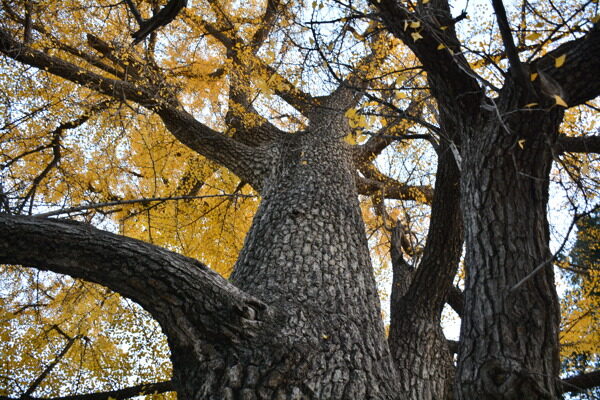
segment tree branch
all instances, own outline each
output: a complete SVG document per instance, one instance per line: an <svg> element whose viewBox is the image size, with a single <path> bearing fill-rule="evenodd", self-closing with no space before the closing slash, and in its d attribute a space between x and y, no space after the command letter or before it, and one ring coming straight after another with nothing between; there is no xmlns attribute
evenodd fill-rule
<svg viewBox="0 0 600 400"><path fill-rule="evenodd" d="M164 197L144 198L125 200L119 200L107 202L89 204L65 208L53 211L46 212L34 215L37 217L47 217L73 213L75 212L121 205L141 203L172 201L212 198L232 197L241 198L253 198L257 197L253 195L233 194L221 194L219 195L208 195L200 196L192 195L174 196Z"/></svg>
<svg viewBox="0 0 600 400"><path fill-rule="evenodd" d="M140 304L159 322L172 343L189 346L189 330L196 332L207 341L226 343L236 342L259 333L264 320L269 318L271 311L265 304L243 292L198 261L138 240L117 235L96 229L89 225L69 220L56 220L0 214L0 264L18 264L69 275L103 285Z"/></svg>
<svg viewBox="0 0 600 400"><path fill-rule="evenodd" d="M374 160L387 146L395 141L400 141L406 139L424 139L429 141L435 146L431 136L426 134L412 135L406 133L409 127L415 126L415 122L411 120L407 120L400 114L396 120L381 129L377 132L370 135L372 136L363 144L355 148L353 156L355 165L360 165ZM413 117L418 118L422 111L422 101L412 100L406 110L401 112L402 114ZM402 131L396 134L387 134L385 133L396 128L403 122Z"/></svg>
<svg viewBox="0 0 600 400"><path fill-rule="evenodd" d="M182 8L186 7L187 3L187 0L170 0L167 4L160 9L157 13L150 18L141 22L139 22L141 18L139 12L134 12L135 7L131 1L127 2L134 16L139 23L140 29L131 35L134 39L133 43L134 45L140 42L157 29L168 24L174 20Z"/></svg>
<svg viewBox="0 0 600 400"><path fill-rule="evenodd" d="M383 23L392 34L403 41L413 52L422 64L424 69L427 73L432 93L440 105L441 110L448 113L451 118L456 118L454 110L460 109L463 115L467 109L474 114L478 113L482 93L475 74L462 54L462 50L454 26L456 22L452 17L447 0L438 0L430 1L419 7L413 12L402 6L402 2L395 0L369 0L371 4L379 10ZM411 27L411 23L418 24L416 28Z"/></svg>
<svg viewBox="0 0 600 400"><path fill-rule="evenodd" d="M530 87L530 81L524 71L523 66L519 58L518 52L513 39L505 8L502 0L492 0L492 4L494 9L497 21L508 59L511 67L514 72L516 80L524 89Z"/></svg>
<svg viewBox="0 0 600 400"><path fill-rule="evenodd" d="M224 166L259 190L268 161L262 151L241 144L230 138L224 136L201 123L184 110L178 109L178 105L171 100L156 96L156 91L124 81L108 78L86 70L63 60L33 49L14 39L10 33L0 29L0 52L15 60L35 67L100 93L122 101L133 101L155 112L161 117L167 128L179 141L200 154Z"/></svg>
<svg viewBox="0 0 600 400"><path fill-rule="evenodd" d="M565 136L560 136L555 146L555 150L559 153L565 153L569 152L574 153L600 153L600 136L569 137Z"/></svg>
<svg viewBox="0 0 600 400"><path fill-rule="evenodd" d="M269 83L275 93L285 101L301 113L306 116L317 102L310 94L304 92L290 82L284 77L273 67L267 64L252 51L241 53L246 46L235 46L237 43L242 44L245 42L234 35L231 31L231 27L226 28L217 26L204 20L190 14L186 13L187 17L199 25L209 34L216 38L227 50L232 58L238 65L243 67L247 73L251 72L259 76L269 77ZM221 25L230 23L219 18L217 22ZM215 10L219 16L223 13L219 10ZM223 34L226 29L230 35ZM216 7L213 1L210 6ZM259 50L254 47L250 50Z"/></svg>
<svg viewBox="0 0 600 400"><path fill-rule="evenodd" d="M422 258L413 278L412 283L406 295L407 301L415 304L422 313L429 312L432 317L440 318L442 309L448 298L448 294L452 287L452 282L456 274L462 250L464 232L462 214L460 206L460 175L453 155L447 143L445 143L438 156L438 162L434 192L431 209L430 224Z"/></svg>
<svg viewBox="0 0 600 400"><path fill-rule="evenodd" d="M448 293L447 302L453 310L457 313L459 317L462 317L464 308L464 295L462 291L458 288L456 286L452 285Z"/></svg>
<svg viewBox="0 0 600 400"><path fill-rule="evenodd" d="M408 200L412 200L423 203L429 203L433 197L433 191L431 187L423 185L417 186L413 186L404 184L379 172L373 164L364 164L360 170L365 176L356 175L356 183L359 194L368 196L377 193L382 193L385 198L389 199Z"/></svg>
<svg viewBox="0 0 600 400"><path fill-rule="evenodd" d="M560 383L560 393L576 393L585 391L585 390L600 386L600 369L599 371L595 371L563 379Z"/></svg>
<svg viewBox="0 0 600 400"><path fill-rule="evenodd" d="M581 38L565 43L541 58L531 63L532 72L536 70L552 80L560 89L564 101L571 107L582 104L600 95L600 79L594 71L600 70L600 23L596 23L590 32ZM565 56L562 63L557 63L557 58ZM540 79L533 82L537 83Z"/></svg>
<svg viewBox="0 0 600 400"><path fill-rule="evenodd" d="M110 391L94 393L73 395L49 398L40 398L28 396L22 396L18 398L13 398L6 396L0 396L0 400L106 400L110 399L117 400L121 400L146 394L157 394L174 391L174 387L172 381L161 382L148 384L142 384L126 388Z"/></svg>
<svg viewBox="0 0 600 400"><path fill-rule="evenodd" d="M81 337L79 335L68 339L66 344L61 351L56 357L53 362L51 362L29 387L21 397L24 398L28 398L38 387L41 383L52 370L65 355L69 350L77 339Z"/></svg>

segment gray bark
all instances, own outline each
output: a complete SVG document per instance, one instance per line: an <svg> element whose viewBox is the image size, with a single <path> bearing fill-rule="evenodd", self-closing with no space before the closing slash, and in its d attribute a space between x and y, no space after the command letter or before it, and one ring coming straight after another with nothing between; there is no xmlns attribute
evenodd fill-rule
<svg viewBox="0 0 600 400"><path fill-rule="evenodd" d="M559 367L558 348L559 307L554 284L551 256L548 246L549 232L546 216L549 176L552 160L551 143L555 137L563 113L555 107L554 111L511 115L512 121L503 121L514 134L509 133L492 117L482 131L483 135L469 141L463 152L463 207L466 231L466 259L465 305L462 321L457 381L458 399L489 399L556 398L555 385ZM519 287L515 286L542 264L543 268ZM517 143L520 137L527 137L523 150Z"/></svg>
<svg viewBox="0 0 600 400"><path fill-rule="evenodd" d="M410 276L411 280L407 281L407 266L396 262L393 250L394 276L391 303L391 320L389 340L390 347L400 379L400 385L402 398L415 400L446 399L451 392L451 386L454 375L453 360L441 327L441 314L450 292L452 281L455 275L462 248L462 220L460 208L459 183L459 174L454 157L447 145L442 145L439 156L435 189L429 232L420 265Z"/></svg>
<svg viewBox="0 0 600 400"><path fill-rule="evenodd" d="M264 388L246 387L245 390L268 391L289 398L395 398L395 374L387 345L384 338L378 298L371 268L369 254L354 183L349 149L340 141L345 123L334 118L317 117L307 132L297 133L279 144L272 174L264 185L264 197L231 278L237 286L280 310L284 316L278 341L287 354L280 360L276 376L268 378L269 367L253 360L240 364L243 371L248 364L258 366L256 374L269 380L271 386ZM297 352L295 359L290 359L292 348Z"/></svg>
<svg viewBox="0 0 600 400"><path fill-rule="evenodd" d="M138 302L158 320L168 339L173 361L173 385L180 398L201 399L355 399L360 398L391 399L398 398L396 373L385 337L377 293L354 181L351 151L341 139L348 128L342 114L320 115L315 111L316 121L307 132L297 133L269 147L268 154L273 156L269 176L261 183L263 199L229 283L198 262L138 241L99 231L83 224L26 217L0 215L0 262L21 264L65 273L105 285ZM36 243L35 250L29 251L30 243Z"/></svg>

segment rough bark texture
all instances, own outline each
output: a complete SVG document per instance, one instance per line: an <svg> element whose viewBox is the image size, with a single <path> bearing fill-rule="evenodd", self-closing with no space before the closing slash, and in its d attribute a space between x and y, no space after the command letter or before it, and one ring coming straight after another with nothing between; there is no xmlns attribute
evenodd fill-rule
<svg viewBox="0 0 600 400"><path fill-rule="evenodd" d="M532 84L519 73L509 72L499 99L486 98L474 72L463 57L447 0L433 0L410 9L397 0L372 0L372 4L379 9L384 25L414 52L426 71L432 94L438 102L443 136L453 142L461 169L462 206L466 233L466 265L467 275L457 376L455 381L456 395L461 399L555 398L558 367L558 304L553 281L546 214L549 174L554 151L595 151L596 140L592 138L556 141L563 112L554 103L552 95L559 94L570 107L598 96L600 81L590 72L599 69L600 29L597 23L585 37L564 44L552 52L524 67L526 71L537 72L544 76ZM421 21L420 40L412 40L407 22ZM561 93L549 93L542 80L551 81ZM569 62L558 69L553 61L563 54ZM535 101L540 107L535 111L524 111L524 105ZM521 69L517 56L512 54L512 64ZM510 33L505 30L503 38L511 42ZM436 49L441 43L442 51Z"/></svg>
<svg viewBox="0 0 600 400"><path fill-rule="evenodd" d="M355 183L365 195L383 189L396 198L408 198L411 191L389 178L370 176L367 168L358 179L353 153L341 139L349 132L344 112L357 104L358 96L343 83L332 95L316 99L291 91L279 94L311 121L305 132L285 134L266 121L232 138L210 129L181 109L175 98L159 98L153 87L130 82L101 63L92 64L119 78L108 78L19 42L8 31L0 30L0 53L121 101L133 101L158 114L178 141L229 169L262 193L263 199L229 282L198 262L145 243L102 232L82 224L23 217L0 215L0 262L43 268L104 284L143 305L161 325L169 341L173 364L173 386L180 399L443 399L449 396L454 374L451 355L440 328L440 315L460 256L463 232L460 206L464 215L467 274L455 395L460 399L506 399L555 398L562 389L555 386L558 367L558 306L551 269L547 218L548 178L554 151L598 151L597 138L557 140L562 110L551 103L538 82L516 85L510 73L498 99L488 99L461 52L447 0L431 0L409 10L396 0L372 0L389 31L405 41L421 62L439 108L439 155L435 195L427 188L417 188L433 202L430 230L420 266L412 272L395 253L391 332L386 343ZM600 79L586 79L600 68L600 29L597 23L588 35L565 44L526 67L556 81L569 105L581 104L600 93ZM232 59L242 65L233 39L218 31L218 24L205 30L223 43ZM407 21L421 21L420 40L413 40L405 26ZM233 100L252 112L251 103L233 90ZM244 66L277 73L258 61ZM566 54L566 65L555 69L554 58ZM541 104L538 110L522 108L533 99ZM225 123L242 125L230 112Z"/></svg>
<svg viewBox="0 0 600 400"><path fill-rule="evenodd" d="M268 350L261 356L270 358L268 363L249 360L242 365L257 364L257 374L265 379L255 386L247 385L245 390L275 392L283 398L394 398L395 376L390 355L384 339L375 283L372 276L369 253L353 180L349 151L339 139L344 133L334 117L325 124L313 124L308 132L297 133L278 145L277 152L279 156L273 167L272 174L264 185L264 197L231 278L238 287L277 307L284 316L277 341L287 351L297 349L296 359L291 361L289 353L279 361L268 354L273 350Z"/></svg>
<svg viewBox="0 0 600 400"><path fill-rule="evenodd" d="M401 390L401 398L419 400L445 399L449 395L454 374L451 354L441 327L441 313L450 290L452 281L455 274L462 248L462 221L460 209L459 176L456 162L448 146L444 146L439 157L429 236L425 246L423 258L417 270L411 274L411 280L406 282L406 266L394 262L394 278L391 302L391 321L389 339L390 348L398 371Z"/></svg>
<svg viewBox="0 0 600 400"><path fill-rule="evenodd" d="M201 399L390 399L397 398L396 373L384 334L378 297L354 181L351 151L341 139L349 129L342 112L335 112L322 115L316 110L310 130L291 135L262 150L273 157L270 172L261 184L264 197L229 283L198 262L138 241L102 232L82 224L26 217L0 216L1 232L0 262L15 263L49 269L101 283L137 301L159 321L169 341L173 364L173 385L180 398ZM36 242L35 252L26 250L30 242Z"/></svg>
<svg viewBox="0 0 600 400"><path fill-rule="evenodd" d="M552 160L551 146L563 113L556 108L550 112L523 112L514 114L508 119L502 110L514 109L514 104L499 104L502 122L492 117L483 128L480 136L469 141L463 152L464 162L462 185L464 195L463 204L466 232L466 263L465 303L461 331L461 346L459 354L458 399L491 399L556 398L555 380L558 375L558 339L559 307L554 284L546 216L548 197L548 178ZM542 268L519 287L515 286L542 264ZM523 148L517 142L526 136Z"/></svg>

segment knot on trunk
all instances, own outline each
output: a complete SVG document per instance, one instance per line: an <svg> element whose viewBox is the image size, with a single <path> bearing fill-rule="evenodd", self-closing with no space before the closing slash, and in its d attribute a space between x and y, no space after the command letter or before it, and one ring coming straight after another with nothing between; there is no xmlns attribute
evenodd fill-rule
<svg viewBox="0 0 600 400"><path fill-rule="evenodd" d="M520 363L515 360L507 359L490 359L483 363L480 372L482 385L481 392L478 397L501 400L512 399L553 399L552 394L546 391L542 386L538 380L543 380L543 377L522 367Z"/></svg>

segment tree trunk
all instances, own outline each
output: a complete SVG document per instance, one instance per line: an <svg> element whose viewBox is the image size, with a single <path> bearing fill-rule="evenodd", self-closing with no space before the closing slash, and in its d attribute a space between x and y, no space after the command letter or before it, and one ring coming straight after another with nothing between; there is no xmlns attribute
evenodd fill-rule
<svg viewBox="0 0 600 400"><path fill-rule="evenodd" d="M409 285L404 282L406 274L401 271L402 265L394 265L394 278L391 302L391 320L389 340L390 348L398 371L400 388L403 399L422 400L446 399L450 393L454 374L453 360L445 336L441 327L441 314L455 275L462 249L463 235L459 190L460 178L456 161L448 145L444 143L440 148L430 226L422 260L417 270L412 273L413 278Z"/></svg>
<svg viewBox="0 0 600 400"><path fill-rule="evenodd" d="M469 138L463 151L462 186L466 239L466 259L465 308L462 321L457 383L458 399L556 399L555 379L558 375L558 348L559 306L555 289L549 244L549 232L546 214L548 199L549 175L552 162L551 147L556 138L563 111L555 107L549 110L518 111L517 94L505 92L479 133Z"/></svg>
<svg viewBox="0 0 600 400"><path fill-rule="evenodd" d="M306 399L391 399L397 397L395 373L385 339L375 282L372 273L369 254L348 152L337 136L322 131L294 134L273 149L276 155L271 175L263 185L263 199L231 277L232 282L242 290L260 299L278 311L277 325L265 330L270 333L226 348L203 348L195 355L188 349L177 350L172 347L176 385L185 389L179 392L185 398Z"/></svg>

